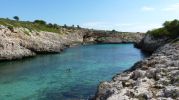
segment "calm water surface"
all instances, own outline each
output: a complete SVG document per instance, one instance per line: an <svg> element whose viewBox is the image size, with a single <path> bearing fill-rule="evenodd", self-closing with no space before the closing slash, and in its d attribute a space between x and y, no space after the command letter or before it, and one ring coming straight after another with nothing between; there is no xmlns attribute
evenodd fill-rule
<svg viewBox="0 0 179 100"><path fill-rule="evenodd" d="M17 61L7 62L0 62L0 100L77 100L81 99L82 100L86 100L95 94L97 86L100 81L110 80L116 74L125 70L129 68L136 62L144 58L145 54L138 49L134 48L132 44L104 44L100 45L92 45L75 47L67 49L64 53L58 54L42 55L35 57Z"/></svg>

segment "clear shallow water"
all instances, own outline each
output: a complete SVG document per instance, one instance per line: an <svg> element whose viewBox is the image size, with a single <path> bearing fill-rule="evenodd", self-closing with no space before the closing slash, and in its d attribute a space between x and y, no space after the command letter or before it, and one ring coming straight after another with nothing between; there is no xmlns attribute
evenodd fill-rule
<svg viewBox="0 0 179 100"><path fill-rule="evenodd" d="M100 81L110 80L116 74L125 70L129 68L136 62L144 58L145 54L138 49L134 48L132 44L104 44L100 45L92 45L75 47L65 50L65 52L58 54L42 55L35 57L22 60L9 62L4 62L0 63L0 100L77 100L82 99L86 100L91 96L95 94L97 87Z"/></svg>

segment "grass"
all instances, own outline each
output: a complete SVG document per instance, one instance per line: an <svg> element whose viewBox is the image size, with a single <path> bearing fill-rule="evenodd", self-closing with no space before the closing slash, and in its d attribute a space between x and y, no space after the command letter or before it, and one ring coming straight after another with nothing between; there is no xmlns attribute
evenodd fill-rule
<svg viewBox="0 0 179 100"><path fill-rule="evenodd" d="M10 29L12 30L13 28L20 27L26 28L30 30L43 31L52 32L57 33L61 33L60 29L63 28L59 26L57 27L49 27L49 26L45 24L45 25L32 22L28 21L17 21L8 19L0 18L0 25L2 25L6 26Z"/></svg>
<svg viewBox="0 0 179 100"><path fill-rule="evenodd" d="M90 30L88 31L104 34L126 34L126 35L131 32L119 32L114 30L110 31L98 30L89 29L81 28L78 24L76 28L74 25L70 26L64 25L65 26L56 25L58 24L46 23L45 21L41 20L36 20L32 22L30 21L21 21L13 20L6 18L7 19L3 18L0 18L0 25L2 25L6 26L12 31L15 29L13 28L23 27L21 28L26 28L30 31L29 32L35 31L39 32L40 31L52 32L62 34L73 33L79 30ZM27 32L24 33L27 34Z"/></svg>

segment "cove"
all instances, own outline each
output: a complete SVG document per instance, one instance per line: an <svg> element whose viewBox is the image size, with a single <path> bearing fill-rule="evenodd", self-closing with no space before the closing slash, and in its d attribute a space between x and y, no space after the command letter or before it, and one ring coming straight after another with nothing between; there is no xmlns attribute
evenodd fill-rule
<svg viewBox="0 0 179 100"><path fill-rule="evenodd" d="M96 91L98 84L102 81L110 80L114 75L123 71L131 67L134 63L148 56L139 50L133 47L133 44L98 44L94 45L90 45L74 47L66 49L65 51L59 54L40 55L36 57L15 61L7 62L0 62L0 100L80 100L86 100L94 95Z"/></svg>

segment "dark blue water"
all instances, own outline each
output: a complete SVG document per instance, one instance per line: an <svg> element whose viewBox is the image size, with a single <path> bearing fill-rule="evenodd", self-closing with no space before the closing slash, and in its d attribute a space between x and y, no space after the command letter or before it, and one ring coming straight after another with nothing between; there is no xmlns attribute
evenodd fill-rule
<svg viewBox="0 0 179 100"><path fill-rule="evenodd" d="M136 62L144 58L146 56L139 49L134 48L132 44L104 44L100 45L93 45L74 47L68 49L64 52L60 54L56 54L42 55L35 57L17 61L8 62L4 62L0 63L0 100L77 100L82 99L86 100L95 94L98 85L101 81L110 80L116 74L125 70L129 68Z"/></svg>

